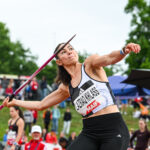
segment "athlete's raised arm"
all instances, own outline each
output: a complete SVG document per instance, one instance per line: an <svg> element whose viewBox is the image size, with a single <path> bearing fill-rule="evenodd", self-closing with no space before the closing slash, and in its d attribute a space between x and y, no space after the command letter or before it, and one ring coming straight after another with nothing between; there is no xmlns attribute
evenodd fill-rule
<svg viewBox="0 0 150 150"><path fill-rule="evenodd" d="M10 103L9 101L9 97L8 97L4 100L3 105L7 107L16 106L24 107L24 108L32 110L32 109L37 110L42 110L57 104L66 99L71 95L69 95L69 91L68 87L62 84L61 83L58 89L47 96L41 101L24 101L13 99Z"/></svg>
<svg viewBox="0 0 150 150"><path fill-rule="evenodd" d="M130 43L126 45L123 49L124 50L119 50L113 51L109 54L101 56L97 55L92 55L86 59L85 63L87 63L94 67L103 67L105 66L114 64L118 62L123 59L126 55L127 54L131 53L129 52L139 53L140 51L140 46L138 44L132 43Z"/></svg>

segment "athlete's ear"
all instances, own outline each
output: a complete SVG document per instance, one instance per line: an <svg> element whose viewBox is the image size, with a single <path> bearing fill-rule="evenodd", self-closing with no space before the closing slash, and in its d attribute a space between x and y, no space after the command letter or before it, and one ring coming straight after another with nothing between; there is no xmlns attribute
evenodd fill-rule
<svg viewBox="0 0 150 150"><path fill-rule="evenodd" d="M57 65L62 66L62 63L60 59L56 59L56 61Z"/></svg>

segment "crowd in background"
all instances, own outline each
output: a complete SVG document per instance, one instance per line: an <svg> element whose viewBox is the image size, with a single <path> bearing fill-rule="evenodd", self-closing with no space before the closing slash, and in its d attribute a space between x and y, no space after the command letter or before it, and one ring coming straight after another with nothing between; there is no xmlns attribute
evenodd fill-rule
<svg viewBox="0 0 150 150"><path fill-rule="evenodd" d="M17 96L17 99L21 99L22 100L26 99L31 100L39 100L43 99L46 95L52 91L54 89L52 89L53 87L55 90L55 85L53 85L52 84L52 88L50 87L47 83L46 78L44 75L41 80L37 80L36 78L32 78L34 79L29 83L28 84L26 87L21 90ZM8 96L12 94L13 94L13 92L21 86L26 80L22 79L19 76L18 79L7 79L5 75L1 80L0 78L0 96Z"/></svg>
<svg viewBox="0 0 150 150"><path fill-rule="evenodd" d="M55 105L52 109L48 108L47 110L43 111L43 129L41 129L41 127L36 125L36 124L38 117L38 112L34 110L26 110L23 112L24 120L24 130L19 144L24 146L24 150L26 146L29 146L30 141L28 140L28 136L25 134L28 133L30 137L31 136L33 141L33 139L38 135L35 135L34 130L39 133L40 141L44 143L45 146L42 148L46 147L55 146L55 150L59 150L60 149L65 150L67 147L76 137L77 136L75 132L70 133L70 129L71 125L72 115L69 108L67 107L66 109L66 101L63 101L63 102L59 104L59 107ZM150 96L145 96L147 97L137 97L134 99L125 99L119 100L119 102L120 112L124 115L128 115L127 107L133 107L132 117L134 118L138 118L139 120L139 128L138 130L130 129L130 134L131 138L129 146L129 150L132 150L137 147L137 148L143 144L147 145L150 137L150 133L148 129L147 124L150 120L150 114L149 110L150 106ZM51 89L49 91L48 89L48 85L45 77L43 77L41 81L37 81L35 77L17 96L22 100L26 99L33 100L40 100L42 99L49 93L53 90L57 89L57 85L53 85ZM25 81L20 79L16 80L10 79L9 80L4 77L0 82L0 96L9 96ZM63 116L63 127L61 130L60 134L58 136L59 120L62 116ZM5 134L4 135L3 140L6 144L7 143L8 137L7 137L9 130L7 129ZM60 108L65 108L66 110L64 114L62 115L60 112ZM70 100L70 99L66 100L69 104Z"/></svg>
<svg viewBox="0 0 150 150"><path fill-rule="evenodd" d="M148 128L147 122L149 122L150 120L150 111L149 113L150 105L150 97L148 96L144 96L146 97L137 97L133 99L122 99L121 101L120 110L123 115L127 115L127 107L133 107L132 117L135 118L139 119L138 125L139 127L139 129L135 130L133 128L129 129L130 137L130 141L128 150L149 150L150 148L150 132Z"/></svg>
<svg viewBox="0 0 150 150"><path fill-rule="evenodd" d="M43 129L39 126L37 127L36 123L39 116L38 117L38 112L34 110L24 110L23 114L24 118L24 130L21 138L19 142L25 150L28 145L29 147L29 143L33 141L36 136L33 130L37 132L39 132L40 142L44 145L43 148L46 147L52 149L52 150L56 148L56 150L65 150L77 136L75 132L70 133L70 129L71 125L72 115L69 108L65 106L67 105L65 101L64 104L56 105L52 108L49 108L43 111L42 118L43 116ZM130 129L130 141L128 150L136 150L136 147L143 147L143 146L147 147L149 141L150 135L150 133L148 129L147 123L150 119L149 114L149 97L137 97L137 98L130 100L132 99L126 100L120 100L119 106L120 108L120 112L124 115L128 115L127 107L132 107L134 108L132 114L133 118L138 118L139 120L139 129L137 130L133 129ZM62 118L63 120L63 125L62 129L59 129L60 133L58 135L58 128L60 128L59 123L59 119ZM64 106L65 110L64 114L59 113L61 108ZM4 136L3 138L6 143L7 141L7 134L9 130L7 130L7 132ZM29 140L28 141L28 136L25 134L29 134L29 136L33 139ZM33 143L33 147L35 146ZM31 129L34 128L36 129Z"/></svg>
<svg viewBox="0 0 150 150"><path fill-rule="evenodd" d="M149 110L150 108L150 97L148 96L144 96L146 97L137 97L133 99L122 99L121 101L120 110L121 108L121 113L125 115L127 115L127 109L128 105L129 107L133 107L133 115L132 113L133 118L140 118L146 120L146 122L149 122L150 118Z"/></svg>
<svg viewBox="0 0 150 150"><path fill-rule="evenodd" d="M21 136L20 140L17 142L20 146L21 144L22 149L28 149L29 144L32 140L32 143L39 135L39 141L44 143L42 144L44 144L43 150L46 146L49 150L50 146L55 148L55 150L65 150L71 143L76 137L76 133L74 132L70 133L70 129L72 117L72 115L69 108L65 108L66 111L62 114L60 113L60 109L56 104L52 109L48 108L47 110L43 111L43 130L39 125L35 125L38 118L38 111L32 110L24 110L21 115L17 113L20 109L16 106L17 107L10 107L10 115L11 117L8 124L9 129L6 130L6 132L3 137L3 143L5 146L5 150L9 150L16 138L18 133L21 132L18 122L22 116L24 124L24 127ZM63 119L63 128L59 130L61 131L59 135L58 132L59 125L59 120L62 115ZM30 140L28 140L28 136L33 138ZM15 137L14 135L14 131L16 132ZM14 127L15 125L15 129L13 129ZM35 144L33 144L34 148Z"/></svg>

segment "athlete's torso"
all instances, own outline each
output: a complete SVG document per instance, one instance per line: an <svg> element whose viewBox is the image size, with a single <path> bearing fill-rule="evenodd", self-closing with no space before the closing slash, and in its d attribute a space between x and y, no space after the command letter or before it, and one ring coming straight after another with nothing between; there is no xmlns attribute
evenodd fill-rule
<svg viewBox="0 0 150 150"><path fill-rule="evenodd" d="M81 80L78 86L74 88L72 86L70 82L69 89L70 93L72 102L75 107L76 111L80 113L83 117L87 117L97 113L104 110L108 107L116 104L115 99L113 95L110 87L108 82L103 82L92 79L86 72L84 66L85 65L82 65L81 78Z"/></svg>

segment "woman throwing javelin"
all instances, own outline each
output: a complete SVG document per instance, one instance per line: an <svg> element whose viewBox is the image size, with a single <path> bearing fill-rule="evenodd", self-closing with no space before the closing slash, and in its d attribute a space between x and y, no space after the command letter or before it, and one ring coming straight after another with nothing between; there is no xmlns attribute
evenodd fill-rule
<svg viewBox="0 0 150 150"><path fill-rule="evenodd" d="M46 97L41 101L32 102L30 101L21 101L14 99L9 103L9 98L6 98L3 103L3 105L9 107L15 105L23 107L27 109L31 109L42 110L52 106L61 102L71 96L71 100L77 112L81 114L83 118L83 129L78 137L66 150L84 150L82 149L91 150L108 150L112 149L117 150L126 150L128 146L129 140L129 135L128 130L124 122L116 104L115 99L113 95L105 72L103 68L105 66L117 63L121 60L128 54L131 52L138 53L140 52L140 46L137 44L129 43L121 50L114 51L107 55L102 56L96 55L92 55L87 58L83 64L79 63L78 58L78 54L69 43L63 50L62 50L57 54L56 58L56 62L58 66L58 70L57 81L61 83L58 89ZM63 42L56 47L55 51L65 44Z"/></svg>

